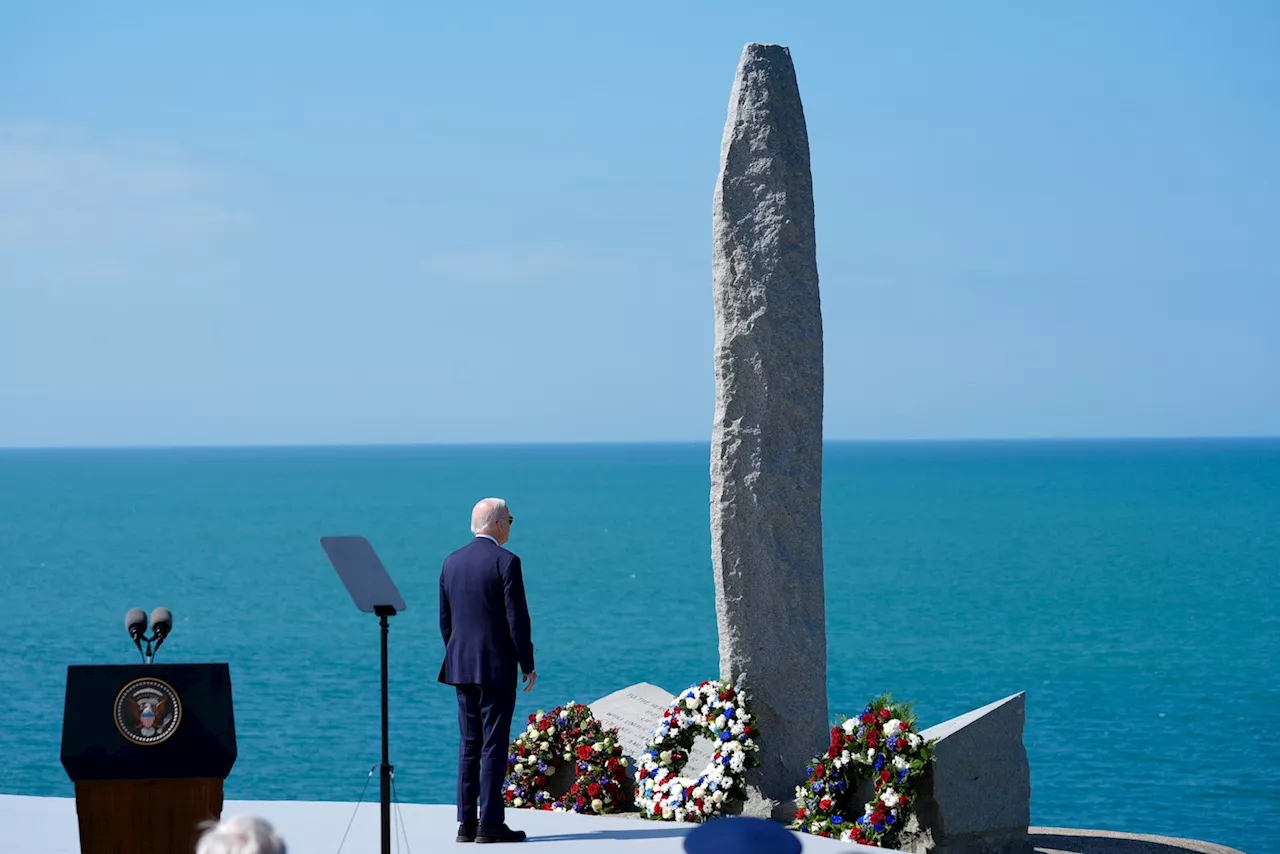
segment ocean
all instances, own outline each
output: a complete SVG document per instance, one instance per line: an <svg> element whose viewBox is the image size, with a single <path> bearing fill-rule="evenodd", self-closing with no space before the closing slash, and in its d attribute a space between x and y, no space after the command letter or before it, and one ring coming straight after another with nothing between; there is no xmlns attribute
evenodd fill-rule
<svg viewBox="0 0 1280 854"><path fill-rule="evenodd" d="M523 558L540 676L534 694L521 694L517 715L572 700L588 702L633 682L652 681L674 692L716 675L718 659L708 520L708 447L692 445L56 450L0 450L0 574L6 599L0 634L0 792L71 796L59 756L66 665L138 661L122 623L127 608L172 608L176 625L156 661L227 661L233 678L240 758L227 782L228 798L356 800L380 754L378 620L355 609L317 542L323 535L360 534L372 541L409 606L391 620L391 747L401 801L447 803L453 799L456 729L454 692L435 682L442 649L436 621L436 586L441 558L469 540L469 508L481 496L504 496L516 518L510 547ZM1164 834L1210 840L1254 854L1272 849L1280 821L1275 769L1280 766L1280 590L1280 440L942 443L828 443L823 470L830 714L851 714L881 692L911 702L924 727L1025 689L1033 824Z"/></svg>

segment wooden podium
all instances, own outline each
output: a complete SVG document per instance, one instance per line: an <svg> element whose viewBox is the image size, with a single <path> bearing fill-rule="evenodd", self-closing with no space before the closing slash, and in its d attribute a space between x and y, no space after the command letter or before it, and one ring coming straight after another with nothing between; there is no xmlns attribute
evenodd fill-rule
<svg viewBox="0 0 1280 854"><path fill-rule="evenodd" d="M223 784L237 757L229 666L224 663L208 664L145 664L114 666L69 666L60 761L74 783L81 854L134 854L138 852L185 854L193 853L202 822L219 820L223 804Z"/></svg>

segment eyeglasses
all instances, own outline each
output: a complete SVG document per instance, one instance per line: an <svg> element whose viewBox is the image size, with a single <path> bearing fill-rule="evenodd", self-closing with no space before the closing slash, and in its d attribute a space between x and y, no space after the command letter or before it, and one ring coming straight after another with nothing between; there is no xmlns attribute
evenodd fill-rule
<svg viewBox="0 0 1280 854"><path fill-rule="evenodd" d="M513 516L509 516L508 515L507 520L508 525L510 525L514 522L514 518Z"/></svg>

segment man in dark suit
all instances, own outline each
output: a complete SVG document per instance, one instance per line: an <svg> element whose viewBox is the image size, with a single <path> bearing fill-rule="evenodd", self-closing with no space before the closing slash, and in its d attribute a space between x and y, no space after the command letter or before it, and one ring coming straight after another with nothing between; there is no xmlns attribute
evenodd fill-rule
<svg viewBox="0 0 1280 854"><path fill-rule="evenodd" d="M440 576L439 620L446 651L438 681L456 687L460 733L457 793L458 842L522 842L527 834L509 829L504 822L503 788L517 688L517 667L531 691L536 681L530 620L519 558L505 548L513 519L504 500L490 497L479 502L472 511L473 542L446 557Z"/></svg>

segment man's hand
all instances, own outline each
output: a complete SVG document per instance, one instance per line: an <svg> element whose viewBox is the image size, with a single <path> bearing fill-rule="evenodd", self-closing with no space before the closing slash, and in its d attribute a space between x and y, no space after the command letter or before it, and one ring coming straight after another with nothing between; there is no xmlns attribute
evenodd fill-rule
<svg viewBox="0 0 1280 854"><path fill-rule="evenodd" d="M531 672L523 675L521 680L527 683L526 687L524 689L525 693L532 690L537 680L536 670Z"/></svg>

